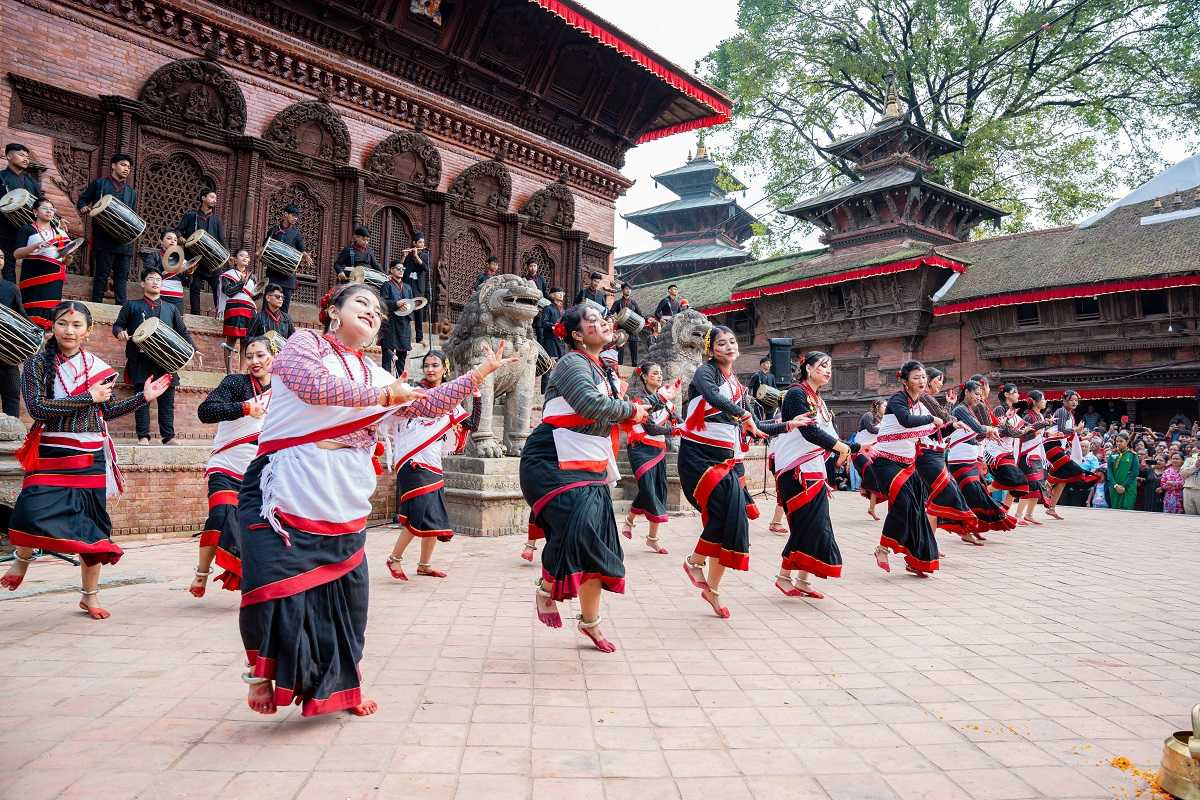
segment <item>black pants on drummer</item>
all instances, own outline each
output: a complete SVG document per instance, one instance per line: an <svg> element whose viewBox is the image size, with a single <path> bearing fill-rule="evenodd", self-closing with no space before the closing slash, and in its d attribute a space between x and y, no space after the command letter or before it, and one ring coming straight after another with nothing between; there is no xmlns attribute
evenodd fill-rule
<svg viewBox="0 0 1200 800"><path fill-rule="evenodd" d="M191 313L197 315L201 314L201 299L206 282L210 288L213 299L214 309L219 305L219 299L218 288L220 279L219 275L207 272L202 274L198 272L190 278L189 292L190 308Z"/></svg>
<svg viewBox="0 0 1200 800"><path fill-rule="evenodd" d="M408 354L408 350L400 350L384 346L381 350L381 367L386 371L391 372L394 363L396 366L396 375L403 374L407 366Z"/></svg>
<svg viewBox="0 0 1200 800"><path fill-rule="evenodd" d="M107 280L112 276L115 303L122 306L126 300L126 292L132 255L117 252L96 250L93 254L93 275L92 302L103 303Z"/></svg>
<svg viewBox="0 0 1200 800"><path fill-rule="evenodd" d="M20 370L18 366L0 364L0 407L5 415L19 418L21 389L20 386Z"/></svg>
<svg viewBox="0 0 1200 800"><path fill-rule="evenodd" d="M157 415L159 431L162 442L165 443L175 437L174 420L174 405L176 384L179 378L175 376L169 388L157 399ZM139 440L151 438L150 431L150 404L146 403L137 408L134 413L135 419L136 435Z"/></svg>

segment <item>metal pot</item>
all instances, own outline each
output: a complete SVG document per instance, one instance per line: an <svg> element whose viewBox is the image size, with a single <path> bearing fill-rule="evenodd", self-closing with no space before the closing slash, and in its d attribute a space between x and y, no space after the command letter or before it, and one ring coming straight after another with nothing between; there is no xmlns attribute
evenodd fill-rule
<svg viewBox="0 0 1200 800"><path fill-rule="evenodd" d="M1178 731L1165 740L1159 776L1159 782L1162 788L1181 800L1200 800L1200 704L1194 705L1191 712L1193 728L1191 731Z"/></svg>

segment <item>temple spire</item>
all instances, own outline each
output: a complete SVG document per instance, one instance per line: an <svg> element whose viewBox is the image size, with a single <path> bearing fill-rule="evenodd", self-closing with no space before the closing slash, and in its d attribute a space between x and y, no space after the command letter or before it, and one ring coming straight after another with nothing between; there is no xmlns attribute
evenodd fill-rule
<svg viewBox="0 0 1200 800"><path fill-rule="evenodd" d="M699 135L695 158L696 160L707 159L708 157L707 149L705 143L705 132L702 130Z"/></svg>
<svg viewBox="0 0 1200 800"><path fill-rule="evenodd" d="M898 118L903 116L898 90L896 75L894 70L890 70L884 75L885 85L885 100L884 119Z"/></svg>

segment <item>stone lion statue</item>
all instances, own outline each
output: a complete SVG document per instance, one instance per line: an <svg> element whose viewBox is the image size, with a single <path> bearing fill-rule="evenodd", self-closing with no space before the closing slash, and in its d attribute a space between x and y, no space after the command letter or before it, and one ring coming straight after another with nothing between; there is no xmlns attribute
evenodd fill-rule
<svg viewBox="0 0 1200 800"><path fill-rule="evenodd" d="M530 432L532 400L536 392L535 379L536 360L541 349L534 336L533 322L544 302L543 296L533 283L516 275L500 273L479 286L464 306L447 344L447 355L460 374L483 362L481 346L485 341L495 350L501 340L506 341L504 356L521 355L520 363L505 365L487 378L474 402L482 403L479 428L471 434L466 450L466 455L487 458L519 455ZM493 414L497 399L506 396L503 438L493 428Z"/></svg>
<svg viewBox="0 0 1200 800"><path fill-rule="evenodd" d="M653 338L646 360L661 364L664 372L664 384L672 383L678 378L681 382L681 388L675 402L677 411L681 411L687 388L695 371L704 359L704 336L712 326L705 315L693 309L686 309L673 316L657 336Z"/></svg>

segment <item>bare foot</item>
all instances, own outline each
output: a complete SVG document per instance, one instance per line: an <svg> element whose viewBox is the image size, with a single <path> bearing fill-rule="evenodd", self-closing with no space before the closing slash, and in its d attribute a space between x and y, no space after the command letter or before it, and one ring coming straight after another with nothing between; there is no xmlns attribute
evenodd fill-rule
<svg viewBox="0 0 1200 800"><path fill-rule="evenodd" d="M108 611L100 606L98 602L98 590L82 591L83 596L79 604L79 608L87 613L90 618L94 620L100 620L107 619L112 615Z"/></svg>
<svg viewBox="0 0 1200 800"><path fill-rule="evenodd" d="M874 504L868 507L867 513L873 520L878 521L881 519L877 514L875 510Z"/></svg>
<svg viewBox="0 0 1200 800"><path fill-rule="evenodd" d="M704 589L708 589L708 584L705 578L703 564L700 565L694 564L688 556L683 563L683 568L686 574L693 585L698 588Z"/></svg>
<svg viewBox="0 0 1200 800"><path fill-rule="evenodd" d="M719 598L719 592L706 587L701 593L701 597L710 604L717 616L723 619L729 619L731 615L728 609L720 605Z"/></svg>
<svg viewBox="0 0 1200 800"><path fill-rule="evenodd" d="M600 621L598 617L593 623L586 623L580 617L578 627L579 632L588 637L592 642L597 650L606 653L611 653L616 652L617 647L604 637L598 626Z"/></svg>
<svg viewBox="0 0 1200 800"><path fill-rule="evenodd" d="M425 564L418 564L417 575L438 578L446 578L446 573L442 571L434 569L431 565Z"/></svg>
<svg viewBox="0 0 1200 800"><path fill-rule="evenodd" d="M535 607L538 618L545 626L552 628L562 628L562 621L557 606L551 595L539 586L535 593Z"/></svg>
<svg viewBox="0 0 1200 800"><path fill-rule="evenodd" d="M768 529L772 533L778 535L787 535L789 530L780 523L771 522Z"/></svg>
<svg viewBox="0 0 1200 800"><path fill-rule="evenodd" d="M247 701L249 708L261 714L274 714L278 711L274 696L273 681L268 680L249 685Z"/></svg>
<svg viewBox="0 0 1200 800"><path fill-rule="evenodd" d="M0 580L0 587L7 589L11 591L16 590L22 583L32 559L24 560L17 558L13 562L8 571Z"/></svg>
<svg viewBox="0 0 1200 800"><path fill-rule="evenodd" d="M372 715L377 712L379 706L377 702L371 699L367 699L362 703L347 710L353 715L360 717Z"/></svg>
<svg viewBox="0 0 1200 800"><path fill-rule="evenodd" d="M659 538L654 537L647 537L645 541L645 546L651 551L657 554L664 555L668 554L668 550L660 544Z"/></svg>

